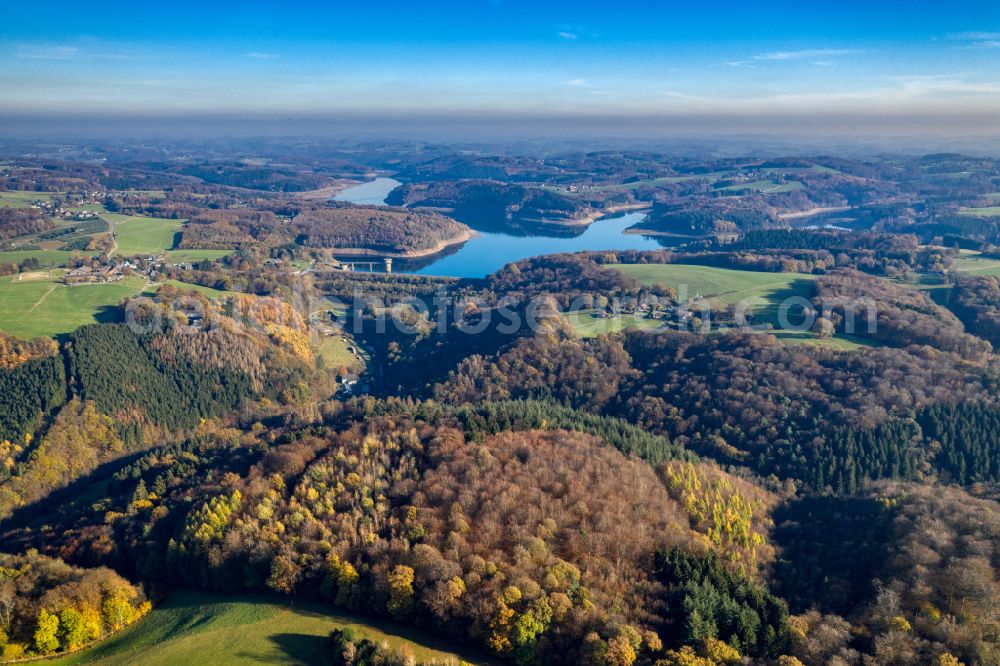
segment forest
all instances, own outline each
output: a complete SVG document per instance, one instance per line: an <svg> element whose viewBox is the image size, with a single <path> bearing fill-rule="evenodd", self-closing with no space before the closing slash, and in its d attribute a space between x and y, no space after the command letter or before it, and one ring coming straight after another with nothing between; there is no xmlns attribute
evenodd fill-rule
<svg viewBox="0 0 1000 666"><path fill-rule="evenodd" d="M290 214L290 220L284 220L270 211L199 211L186 227L179 247L191 249L244 247L273 247L289 245L321 249L368 249L374 252L399 253L426 251L463 237L467 227L440 214L399 209L369 208L341 204L331 207L303 207L277 212Z"/></svg>
<svg viewBox="0 0 1000 666"><path fill-rule="evenodd" d="M27 654L50 655L59 652L73 652L124 628L141 618L151 607L140 589L109 569L102 567L90 569L71 566L57 558L49 558L30 550L22 555L0 554L0 658L11 661L19 659Z"/></svg>
<svg viewBox="0 0 1000 666"><path fill-rule="evenodd" d="M676 448L644 450L632 461L604 442L628 441L631 425L591 417L583 432L560 430L562 420L536 428L540 415L560 412L543 404L514 403L495 409L464 407L455 411L434 403L357 401L329 412L324 425L278 430L209 427L182 445L151 450L115 472L102 503L62 507L63 533L49 538L27 528L8 532L9 542L25 547L69 546L74 561L106 563L158 590L180 585L223 591L262 590L322 599L339 606L408 622L479 644L520 664L565 654L557 663L685 663L683 659L799 659L802 663L859 662L866 655L880 663L920 663L948 656L966 663L990 663L997 559L982 548L996 539L990 499L976 499L957 487L944 492L920 485L883 482L861 490L812 497L777 484L772 492ZM954 587L958 570L975 594ZM917 568L926 585L915 589L910 583Z"/></svg>
<svg viewBox="0 0 1000 666"><path fill-rule="evenodd" d="M948 154L854 159L805 155L746 158L632 150L489 154L472 147L322 143L303 145L263 140L242 147L43 146L13 154L0 176L0 239L12 243L83 224L64 220L85 208L176 221L183 258L131 257L132 271L147 277L141 293L107 309L106 317L49 340L0 335L0 656L4 662L84 650L126 628L139 633L148 612L184 588L222 594L262 594L278 603L314 602L342 616L417 630L500 663L614 666L910 666L1000 665L1000 405L998 221L991 213L1000 162ZM464 220L515 236L552 224L569 227L618 204L652 209L642 229L688 236L677 247L548 255L516 261L481 279L340 271L328 258L345 247L389 254L420 253L468 233ZM628 276L621 265L669 264L754 272L763 283L793 279L814 328L793 335L774 326L764 303L753 304L755 329L730 330L735 310L723 287L708 327L689 322L676 286ZM328 664L413 664L414 658L344 627L321 639ZM385 208L324 201L367 174L391 174L401 182ZM559 312L573 305L606 322L623 312L644 326L582 334ZM64 259L53 271L109 264L108 243ZM2 270L30 284L38 250L27 250ZM324 360L323 346L335 343L352 359L350 372ZM832 227L811 223L815 209L835 209ZM62 233L41 240L61 248Z"/></svg>
<svg viewBox="0 0 1000 666"><path fill-rule="evenodd" d="M370 209L355 207L339 207L331 209L315 209L302 212L292 220L292 230L296 235L296 242L307 247L326 248L369 248L376 251L401 253L431 250L442 244L461 239L466 228L461 224L441 215L430 213L419 213L401 209Z"/></svg>
<svg viewBox="0 0 1000 666"><path fill-rule="evenodd" d="M391 192L387 202L394 205L448 210L457 220L490 226L523 225L533 223L550 223L571 222L575 219L583 217L592 211L591 204L596 208L610 203L606 201L585 202L566 197L557 193L542 189L480 180L463 180L459 181L440 181L424 184L403 185Z"/></svg>
<svg viewBox="0 0 1000 666"><path fill-rule="evenodd" d="M743 230L754 230L777 226L777 220L766 210L738 205L734 205L730 202L719 202L710 207L699 205L698 207L673 209L665 206L659 206L636 228L644 230L691 236L697 236L730 234Z"/></svg>
<svg viewBox="0 0 1000 666"><path fill-rule="evenodd" d="M55 224L44 216L37 209L9 208L0 207L0 241L16 238L21 236L46 232L55 228Z"/></svg>

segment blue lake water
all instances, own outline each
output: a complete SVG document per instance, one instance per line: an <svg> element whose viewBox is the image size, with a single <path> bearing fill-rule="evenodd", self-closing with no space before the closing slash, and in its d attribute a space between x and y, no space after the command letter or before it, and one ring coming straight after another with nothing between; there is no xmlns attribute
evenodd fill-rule
<svg viewBox="0 0 1000 666"><path fill-rule="evenodd" d="M625 234L624 231L644 218L645 213L630 213L596 221L576 236L565 237L565 230L553 229L552 234L563 231L563 236L547 235L544 229L525 234L523 230L518 235L492 231L476 230L477 235L460 246L454 246L437 255L419 259L394 262L393 271L399 273L457 277L483 277L498 270L508 263L531 257L548 254L598 250L649 250L662 249L664 245L655 238L634 234ZM334 200L367 205L384 204L385 198L399 183L391 178L380 178L375 181L344 190ZM468 224L475 230L477 225L472 222Z"/></svg>
<svg viewBox="0 0 1000 666"><path fill-rule="evenodd" d="M390 192L402 183L391 178L378 178L372 181L343 190L334 197L334 201L351 203L361 205L384 205L386 198Z"/></svg>

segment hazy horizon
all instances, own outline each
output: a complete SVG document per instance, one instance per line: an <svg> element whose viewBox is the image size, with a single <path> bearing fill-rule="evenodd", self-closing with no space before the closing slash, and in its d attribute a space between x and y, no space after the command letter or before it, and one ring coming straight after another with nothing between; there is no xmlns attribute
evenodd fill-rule
<svg viewBox="0 0 1000 666"><path fill-rule="evenodd" d="M233 116L218 114L163 116L130 115L20 116L0 115L0 140L23 142L25 146L116 143L145 142L158 143L232 141L300 141L436 143L491 151L517 149L540 153L630 149L719 156L809 154L837 155L846 157L887 153L914 154L948 152L988 156L1000 154L1000 133L957 136L910 130L901 133L898 123L866 127L849 119L838 119L837 126L818 126L815 117L797 125L764 117L755 126L745 119L581 117L517 118L404 116L400 117L329 117Z"/></svg>
<svg viewBox="0 0 1000 666"><path fill-rule="evenodd" d="M214 131L218 125L272 127L300 122L317 128L412 133L453 129L459 133L662 136L686 133L973 137L1000 137L1000 7L993 3L912 3L904 9L887 2L843 2L811 6L781 0L762 8L732 1L692 7L689 3L527 3L514 0L417 4L388 2L375 6L257 3L252 8L179 2L162 7L103 2L81 5L55 1L51 12L39 13L24 5L11 6L0 35L0 134L65 133L196 122L191 131Z"/></svg>

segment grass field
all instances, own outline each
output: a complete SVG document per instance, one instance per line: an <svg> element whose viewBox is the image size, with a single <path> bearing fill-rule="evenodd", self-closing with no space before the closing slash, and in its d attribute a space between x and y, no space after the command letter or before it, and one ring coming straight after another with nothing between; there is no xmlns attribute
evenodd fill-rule
<svg viewBox="0 0 1000 666"><path fill-rule="evenodd" d="M843 351L847 351L871 347L882 347L879 343L869 340L852 336L840 335L830 338L822 339L809 332L799 332L774 330L770 333L786 344L795 344L825 347Z"/></svg>
<svg viewBox="0 0 1000 666"><path fill-rule="evenodd" d="M654 179L644 180L616 185L606 189L629 190L634 190L646 186L654 186L665 184L674 184L699 179L716 180L730 176L733 172L728 171L715 172L700 174L690 174L678 176L667 176Z"/></svg>
<svg viewBox="0 0 1000 666"><path fill-rule="evenodd" d="M677 290L680 297L686 289L686 299L705 298L714 309L746 300L753 310L755 324L770 324L776 329L771 332L786 343L820 345L838 349L853 349L870 345L866 341L845 336L822 339L809 332L782 331L779 325L779 309L786 299L796 297L808 300L812 296L814 276L809 274L748 271L684 264L618 264L605 267L618 270L648 286L661 284ZM797 323L796 314L800 311L798 306L793 304L786 313L791 323Z"/></svg>
<svg viewBox="0 0 1000 666"><path fill-rule="evenodd" d="M619 264L606 267L618 270L648 286L663 284L676 290L681 297L685 288L687 299L698 297L706 298L716 304L737 303L744 299L750 299L752 306L768 305L777 295L783 298L793 295L801 295L803 288L807 288L815 276L799 273L783 273L748 271L687 264Z"/></svg>
<svg viewBox="0 0 1000 666"><path fill-rule="evenodd" d="M88 254L61 250L12 250L10 251L0 251L0 264L7 263L19 263L25 259L32 257L38 259L41 268L52 268L62 266L75 254ZM169 263L196 263L203 260L216 260L231 253L231 250L206 249L208 250L170 250L166 252L149 252L153 254L163 254ZM133 254L146 254L146 252L139 252ZM120 248L118 254L123 254ZM89 253L95 255L98 253Z"/></svg>
<svg viewBox="0 0 1000 666"><path fill-rule="evenodd" d="M76 206L68 206L64 209L75 212L89 212L102 215L102 216L108 213L107 209L102 204L96 203L90 203Z"/></svg>
<svg viewBox="0 0 1000 666"><path fill-rule="evenodd" d="M71 331L82 325L114 319L114 307L124 298L138 294L145 286L145 278L133 276L116 283L88 285L69 287L60 284L53 278L30 280L16 280L16 276L0 277L0 331L24 338L43 336L53 336Z"/></svg>
<svg viewBox="0 0 1000 666"><path fill-rule="evenodd" d="M126 190L127 193L141 196L145 196L153 200L162 199L166 197L166 192L162 190Z"/></svg>
<svg viewBox="0 0 1000 666"><path fill-rule="evenodd" d="M323 360L326 368L336 370L343 367L357 371L363 371L363 364L359 362L357 358L347 347L356 345L337 335L323 337L318 346L319 355Z"/></svg>
<svg viewBox="0 0 1000 666"><path fill-rule="evenodd" d="M36 258L39 262L42 268L51 268L64 265L73 255L73 252L58 250L14 250L0 252L0 264L5 263L19 263L24 260L30 258Z"/></svg>
<svg viewBox="0 0 1000 666"><path fill-rule="evenodd" d="M741 183L719 188L720 191L740 192L739 191L751 190L759 192L769 192L778 193L787 192L804 188L803 183L796 181L789 181L780 184L771 180L760 180L751 182Z"/></svg>
<svg viewBox="0 0 1000 666"><path fill-rule="evenodd" d="M1000 260L993 259L974 256L960 256L955 259L950 271L970 275L990 275L1000 277Z"/></svg>
<svg viewBox="0 0 1000 666"><path fill-rule="evenodd" d="M193 592L175 592L145 618L122 633L89 650L43 663L61 666L92 664L107 666L139 664L146 666L207 666L238 664L318 664L331 663L326 640L333 629L350 626L359 634L377 642L410 651L419 661L458 659L480 664L490 663L476 656L451 652L451 647L408 628L390 624L373 624L320 605L261 596L240 596L226 597Z"/></svg>
<svg viewBox="0 0 1000 666"><path fill-rule="evenodd" d="M762 168L761 171L771 174L790 175L807 173L820 174L837 174L841 171L830 167L814 164L807 168L801 167L770 167Z"/></svg>
<svg viewBox="0 0 1000 666"><path fill-rule="evenodd" d="M8 207L19 208L30 207L33 201L39 200L48 201L60 195L61 193L24 191L6 191L0 191L0 207Z"/></svg>
<svg viewBox="0 0 1000 666"><path fill-rule="evenodd" d="M620 315L615 317L603 318L596 316L596 310L583 310L576 312L570 312L563 315L571 324L580 337L587 338L592 338L602 334L630 329L638 329L649 330L663 326L663 321L652 319L647 319L633 315Z"/></svg>
<svg viewBox="0 0 1000 666"><path fill-rule="evenodd" d="M208 249L185 249L181 250L170 250L165 253L165 257L168 262L175 263L197 263L204 260L214 261L232 253L232 250Z"/></svg>
<svg viewBox="0 0 1000 666"><path fill-rule="evenodd" d="M220 290L205 286L187 283L171 279L169 279L155 285L150 285L145 293L150 295L155 293L161 284L167 284L182 289L196 291L206 296L210 299L215 299L230 293L226 291Z"/></svg>
<svg viewBox="0 0 1000 666"><path fill-rule="evenodd" d="M960 208L960 214L978 217L991 217L1000 216L1000 206L991 206L987 207L982 207L974 208L964 207Z"/></svg>
<svg viewBox="0 0 1000 666"><path fill-rule="evenodd" d="M118 245L117 253L124 256L151 254L161 254L174 246L175 234L181 230L184 220L179 220L125 215L108 213L101 216L115 225L116 238Z"/></svg>

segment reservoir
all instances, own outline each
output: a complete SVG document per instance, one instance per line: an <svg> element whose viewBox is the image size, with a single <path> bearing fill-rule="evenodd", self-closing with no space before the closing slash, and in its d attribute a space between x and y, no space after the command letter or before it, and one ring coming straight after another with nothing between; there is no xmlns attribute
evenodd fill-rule
<svg viewBox="0 0 1000 666"><path fill-rule="evenodd" d="M655 238L636 234L625 234L625 230L642 220L645 213L628 213L612 217L603 218L591 224L578 235L566 237L566 229L554 228L548 234L544 228L525 235L523 230L516 234L476 228L475 221L466 221L476 232L476 236L463 244L454 246L436 255L410 260L394 260L393 271L399 273L455 277L483 277L498 270L508 263L540 255L596 250L649 250L662 249L664 245ZM386 196L401 183L390 178L379 178L373 181L344 190L334 200L365 205L384 205Z"/></svg>
<svg viewBox="0 0 1000 666"><path fill-rule="evenodd" d="M352 203L358 205L384 205L386 198L391 191L402 183L391 178L380 177L372 181L343 190L334 197L333 201Z"/></svg>

